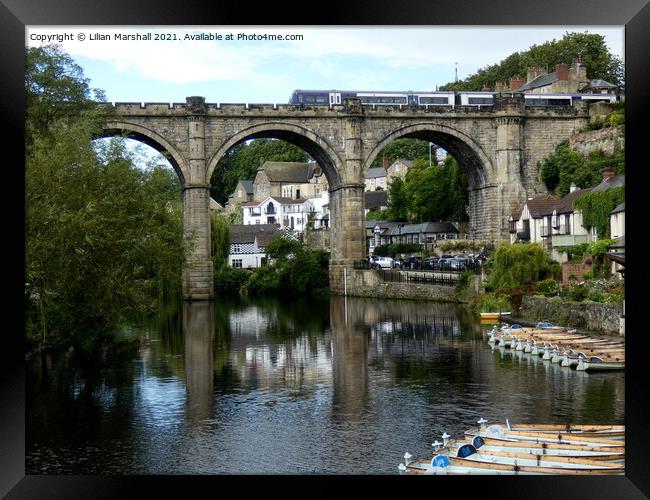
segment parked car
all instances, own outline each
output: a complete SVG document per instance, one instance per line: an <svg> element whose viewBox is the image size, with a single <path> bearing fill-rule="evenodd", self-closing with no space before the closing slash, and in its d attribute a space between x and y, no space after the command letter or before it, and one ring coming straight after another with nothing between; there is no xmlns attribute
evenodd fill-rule
<svg viewBox="0 0 650 500"><path fill-rule="evenodd" d="M422 258L418 256L412 256L404 260L402 267L404 269L421 269L422 267Z"/></svg>
<svg viewBox="0 0 650 500"><path fill-rule="evenodd" d="M431 270L436 269L436 266L439 260L439 258L435 257L429 257L431 258L424 259L421 264L421 268L427 270Z"/></svg>
<svg viewBox="0 0 650 500"><path fill-rule="evenodd" d="M435 265L434 269L439 270L447 271L451 270L451 263L452 259L450 258L440 258L435 264Z"/></svg>
<svg viewBox="0 0 650 500"><path fill-rule="evenodd" d="M383 268L390 268L394 267L394 261L395 260L390 257L378 256L373 259L373 260L371 264L372 267L376 269Z"/></svg>
<svg viewBox="0 0 650 500"><path fill-rule="evenodd" d="M457 257L453 259L450 259L450 266L452 270L463 270L468 266L469 262L470 261L466 258L462 257Z"/></svg>

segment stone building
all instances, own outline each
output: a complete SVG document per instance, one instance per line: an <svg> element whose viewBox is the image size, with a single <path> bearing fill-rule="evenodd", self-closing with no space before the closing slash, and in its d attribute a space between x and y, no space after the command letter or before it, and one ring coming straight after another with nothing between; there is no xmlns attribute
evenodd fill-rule
<svg viewBox="0 0 650 500"><path fill-rule="evenodd" d="M226 205L226 212L232 212L235 208L235 207L249 201L253 200L253 180L240 180L237 185L233 193L228 198Z"/></svg>
<svg viewBox="0 0 650 500"><path fill-rule="evenodd" d="M328 189L328 182L318 163L280 162L265 161L259 168L253 183L253 201L261 201L270 196L276 196L295 199L320 197L322 193Z"/></svg>

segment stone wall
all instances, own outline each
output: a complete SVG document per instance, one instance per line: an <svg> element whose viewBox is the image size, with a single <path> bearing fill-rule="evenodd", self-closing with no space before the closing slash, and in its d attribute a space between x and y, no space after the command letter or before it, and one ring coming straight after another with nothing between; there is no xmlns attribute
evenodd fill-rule
<svg viewBox="0 0 650 500"><path fill-rule="evenodd" d="M331 251L331 231L328 229L317 229L305 232L305 244L307 248L314 249L322 249L327 251Z"/></svg>
<svg viewBox="0 0 650 500"><path fill-rule="evenodd" d="M620 318L623 312L623 304L606 304L594 302L566 302L558 297L546 297L527 295L522 298L521 307L518 314L524 319L529 319L535 321L546 321L563 326L567 326L594 332L600 334L619 335L620 327Z"/></svg>
<svg viewBox="0 0 650 500"><path fill-rule="evenodd" d="M371 270L351 270L346 270L344 288L349 296L389 299L400 299L445 302L468 303L470 298L475 294L480 287L480 276L474 276L472 282L465 293L459 295L453 286L409 283L402 283L384 282L377 273Z"/></svg>
<svg viewBox="0 0 650 500"><path fill-rule="evenodd" d="M607 155L611 155L619 152L623 150L625 146L625 134L624 125L616 126L570 135L570 147L581 155L586 156L590 153L596 151L601 150Z"/></svg>

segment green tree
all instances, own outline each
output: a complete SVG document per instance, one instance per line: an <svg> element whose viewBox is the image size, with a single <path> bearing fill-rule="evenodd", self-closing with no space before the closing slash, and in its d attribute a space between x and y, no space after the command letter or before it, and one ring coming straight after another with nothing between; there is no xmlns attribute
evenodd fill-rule
<svg viewBox="0 0 650 500"><path fill-rule="evenodd" d="M497 81L508 82L512 77L519 76L525 78L528 67L535 66L548 68L549 72L553 72L556 64L571 64L575 58L581 57L581 64L586 65L589 79L603 79L617 85L624 91L624 67L621 59L611 54L607 47L603 36L598 34L567 32L561 40L552 40L539 45L534 45L526 51L513 53L501 62L481 69L465 79L442 86L440 90L482 90L483 86L493 89Z"/></svg>
<svg viewBox="0 0 650 500"><path fill-rule="evenodd" d="M382 149L376 157L371 166L374 167L381 167L385 157L390 164L399 159L407 160L426 159L428 162L430 142L417 139L403 138L394 140Z"/></svg>
<svg viewBox="0 0 650 500"><path fill-rule="evenodd" d="M75 63L70 56L57 45L46 45L38 48L27 48L25 60L26 120L26 143L29 148L33 140L33 136L38 135L43 138L49 135L49 126L56 122L68 122L75 119L84 112L97 111L96 101L106 101L104 92L98 89L92 89L89 84L89 80L83 74L82 68Z"/></svg>
<svg viewBox="0 0 650 500"><path fill-rule="evenodd" d="M227 265L230 246L229 235L230 222L228 216L217 211L213 210L210 215L211 229L211 252L213 265L213 269L216 271Z"/></svg>
<svg viewBox="0 0 650 500"><path fill-rule="evenodd" d="M404 181L399 177L394 178L389 185L388 198L389 207L386 213L386 218L395 221L406 221L408 217L408 197Z"/></svg>
<svg viewBox="0 0 650 500"><path fill-rule="evenodd" d="M122 141L116 140L98 145L93 143L105 115L88 101L87 81L79 71L67 71L72 61L60 51L46 47L27 50L28 59L39 62L27 64L26 83L31 107L27 109L29 146L26 150L26 188L25 193L26 221L26 338L31 347L78 345L104 337L129 316L153 311L162 295L179 290L181 270L186 250L183 240L183 221L179 185L174 175L155 167L136 168ZM66 81L63 87L55 75Z"/></svg>
<svg viewBox="0 0 650 500"><path fill-rule="evenodd" d="M487 287L493 290L498 290L517 287L523 284L538 280L550 263L548 255L541 245L537 244L521 243L510 244L502 243L489 258L488 264L490 271Z"/></svg>

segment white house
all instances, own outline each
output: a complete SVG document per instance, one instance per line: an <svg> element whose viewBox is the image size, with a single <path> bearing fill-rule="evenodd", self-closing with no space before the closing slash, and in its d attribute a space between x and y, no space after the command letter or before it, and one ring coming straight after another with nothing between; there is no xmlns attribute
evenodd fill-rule
<svg viewBox="0 0 650 500"><path fill-rule="evenodd" d="M261 267L267 264L267 260L265 248L271 240L273 236L278 230L277 224L260 224L258 225L231 225L229 229L230 246L228 258L228 266L238 268L254 268Z"/></svg>
<svg viewBox="0 0 650 500"><path fill-rule="evenodd" d="M302 232L306 227L311 206L307 199L295 199L276 196L269 196L261 202L257 202L253 201L242 204L244 225L273 224L277 224L281 228L288 228L295 231Z"/></svg>
<svg viewBox="0 0 650 500"><path fill-rule="evenodd" d="M558 252L557 248L577 245L591 241L591 236L587 230L582 224L582 211L573 209L573 202L582 195L590 191L590 189L578 189L573 183L568 195L559 200L547 195L528 199L520 210L515 211L510 218L510 234L511 244L518 240L541 244L550 252L551 258L561 263L567 260L567 254Z"/></svg>

